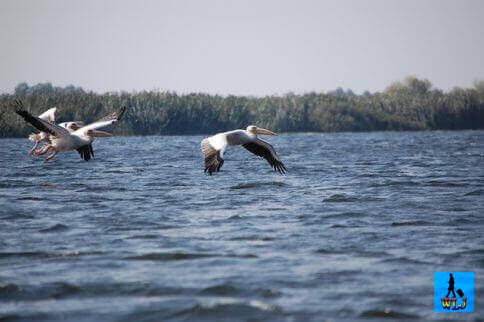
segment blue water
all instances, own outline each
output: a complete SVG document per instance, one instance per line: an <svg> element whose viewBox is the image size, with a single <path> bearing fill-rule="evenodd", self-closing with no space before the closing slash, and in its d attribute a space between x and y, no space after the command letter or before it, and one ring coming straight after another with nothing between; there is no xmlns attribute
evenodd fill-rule
<svg viewBox="0 0 484 322"><path fill-rule="evenodd" d="M221 172L211 177L205 176L199 144L203 136L127 137L97 139L94 143L95 159L86 163L74 152L59 155L49 165L27 154L31 143L26 139L0 139L0 319L89 321L228 320L320 321L324 319L365 320L369 318L436 319L456 318L452 313L433 313L433 276L436 271L475 271L476 313L466 314L465 319L478 318L484 291L484 131L449 132L290 134L267 138L274 144L289 172L280 176L265 162L239 147L229 149Z"/></svg>

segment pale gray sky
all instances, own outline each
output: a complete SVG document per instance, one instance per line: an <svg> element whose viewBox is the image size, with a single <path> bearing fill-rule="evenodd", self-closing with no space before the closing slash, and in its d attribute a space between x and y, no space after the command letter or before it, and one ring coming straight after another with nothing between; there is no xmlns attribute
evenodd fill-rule
<svg viewBox="0 0 484 322"><path fill-rule="evenodd" d="M437 87L447 90L455 86L470 87L476 79L484 79L484 1L478 0L352 0L311 1L307 0L281 1L274 0L220 1L211 0L127 1L0 0L0 92L11 92L18 83L52 82L56 86L74 85L98 92L125 90L173 90L181 93L194 92L253 95L282 94L291 91L297 93L332 90L338 87L350 88L359 93L365 90L380 91L392 82L410 75L428 79Z"/></svg>

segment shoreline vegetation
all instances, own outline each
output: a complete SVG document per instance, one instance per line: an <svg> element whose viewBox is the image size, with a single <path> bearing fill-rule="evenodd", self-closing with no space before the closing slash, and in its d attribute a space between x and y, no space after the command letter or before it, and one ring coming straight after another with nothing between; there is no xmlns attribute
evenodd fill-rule
<svg viewBox="0 0 484 322"><path fill-rule="evenodd" d="M355 94L350 90L339 89L323 93L288 94L259 97L210 95L201 93L179 94L167 91L111 92L100 94L70 85L65 87L55 87L50 83L43 83L31 86L25 83L18 84L13 94L0 94L0 137L26 137L33 129L14 113L10 105L14 99L20 99L32 114L37 115L52 107L58 107L57 122L74 121L92 122L123 105L127 107L123 120L112 131L118 135L175 135L210 134L245 127L251 123L278 132L351 132L374 131L441 130L484 129L484 80L476 81L473 88L455 88L448 92L433 88L428 80L408 77L402 81L393 83L382 92Z"/></svg>

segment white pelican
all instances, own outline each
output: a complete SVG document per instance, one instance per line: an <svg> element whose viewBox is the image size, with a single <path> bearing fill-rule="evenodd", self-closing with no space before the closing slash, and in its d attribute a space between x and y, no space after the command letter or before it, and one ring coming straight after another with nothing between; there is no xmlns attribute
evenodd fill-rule
<svg viewBox="0 0 484 322"><path fill-rule="evenodd" d="M39 143L39 142L44 141L48 142L49 138L49 134L45 132L42 131L37 134L32 132L29 136L29 140L33 141L34 142L34 146L30 149L28 153L33 154ZM55 123L55 114L58 108L54 107L53 107L38 116L38 118L52 123Z"/></svg>
<svg viewBox="0 0 484 322"><path fill-rule="evenodd" d="M211 174L219 171L224 162L223 156L227 146L241 145L246 149L256 155L265 158L273 168L281 174L285 173L286 169L272 145L265 141L257 137L257 134L278 135L271 131L251 125L245 130L236 130L227 132L219 133L213 136L203 139L201 143L201 150L205 158L205 173Z"/></svg>
<svg viewBox="0 0 484 322"><path fill-rule="evenodd" d="M41 131L38 133L31 133L28 139L34 142L34 146L30 149L28 153L37 155L43 149L36 150L39 143L43 141L47 144L51 144L49 134L45 132ZM38 116L39 119L42 119L51 123L55 123L55 114L58 108L54 107L45 112ZM78 129L83 126L84 126L84 122L78 121L72 122L64 122L57 125L63 127L72 132Z"/></svg>
<svg viewBox="0 0 484 322"><path fill-rule="evenodd" d="M33 148L29 151L29 154L34 154L35 156L39 156L43 154L49 149L49 145L51 144L51 138L50 140L51 135L45 132L41 132L38 134L32 134L28 137L31 141L33 136L35 140L36 139L40 138L42 140L37 141ZM80 121L72 121L70 122L65 122L58 124L60 126L66 129L70 132L73 132L82 127L85 126L84 122ZM36 147L38 145L39 141L43 141L47 144L42 148L38 148L40 149L33 151ZM92 151L92 146L90 148ZM94 156L94 153L91 154Z"/></svg>
<svg viewBox="0 0 484 322"><path fill-rule="evenodd" d="M93 153L91 144L94 137L108 137L113 136L109 133L98 131L97 129L110 125L120 120L125 110L124 106L113 113L97 121L86 126L82 127L70 133L67 129L34 116L25 110L20 100L15 100L13 105L15 112L23 118L27 122L40 131L47 132L50 136L51 143L45 149L36 155L44 154L51 150L54 152L44 160L45 164L61 151L77 150L85 161L88 161Z"/></svg>

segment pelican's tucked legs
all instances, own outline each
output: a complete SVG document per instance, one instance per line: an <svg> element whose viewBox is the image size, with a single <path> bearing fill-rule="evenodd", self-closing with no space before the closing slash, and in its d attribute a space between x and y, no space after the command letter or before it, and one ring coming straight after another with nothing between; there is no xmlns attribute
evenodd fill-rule
<svg viewBox="0 0 484 322"><path fill-rule="evenodd" d="M47 163L48 162L58 154L60 152L57 149L53 148L51 149L55 152L53 153L47 157L44 161L44 163Z"/></svg>
<svg viewBox="0 0 484 322"><path fill-rule="evenodd" d="M35 141L35 142L34 146L30 149L28 153L31 155L33 154L37 147L39 143L39 141Z"/></svg>
<svg viewBox="0 0 484 322"><path fill-rule="evenodd" d="M36 156L40 156L43 155L49 151L52 147L51 145L47 145L41 149L34 152L35 157Z"/></svg>

